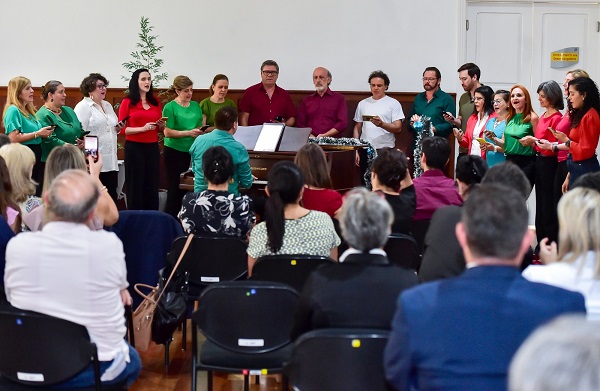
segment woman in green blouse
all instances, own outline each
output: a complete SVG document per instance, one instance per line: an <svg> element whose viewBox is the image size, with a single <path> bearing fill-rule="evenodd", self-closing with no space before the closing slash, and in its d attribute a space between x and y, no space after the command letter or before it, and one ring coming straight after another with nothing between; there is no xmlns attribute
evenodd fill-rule
<svg viewBox="0 0 600 391"><path fill-rule="evenodd" d="M53 134L49 137L42 140L42 162L46 161L49 154L53 148L66 144L72 144L82 148L83 146L83 141L79 140L83 132L81 123L71 107L65 106L66 94L63 84L60 81L52 80L46 83L42 88L42 97L44 101L44 105L38 110L37 115L40 122L43 126L47 126L56 125Z"/></svg>
<svg viewBox="0 0 600 391"><path fill-rule="evenodd" d="M20 143L26 146L32 150L35 156L35 162L32 173L32 178L37 184L36 195L41 195L41 185L43 182L43 170L41 142L52 135L53 131L53 126L43 126L36 116L36 110L33 103L34 97L34 91L30 80L22 76L17 76L9 81L7 89L7 98L3 114L3 121L6 133L9 137L12 143Z"/></svg>
<svg viewBox="0 0 600 391"><path fill-rule="evenodd" d="M229 83L227 76L222 74L217 74L213 79L213 81L209 89L211 96L206 98L200 102L200 107L202 108L203 116L203 125L208 125L209 127L206 131L208 132L214 130L214 117L216 112L222 107L227 106L236 107L235 103L230 99L225 97L228 93Z"/></svg>

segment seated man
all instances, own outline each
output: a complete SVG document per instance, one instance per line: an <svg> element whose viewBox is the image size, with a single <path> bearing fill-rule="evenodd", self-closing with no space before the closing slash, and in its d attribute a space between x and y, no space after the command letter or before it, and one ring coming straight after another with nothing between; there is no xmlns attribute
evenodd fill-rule
<svg viewBox="0 0 600 391"><path fill-rule="evenodd" d="M393 213L388 203L379 195L360 188L349 193L341 209L340 220L342 235L347 242L350 248L341 255L339 262L325 265L312 273L304 287L297 309L295 324L292 333L293 338L313 329L335 327L389 329L395 306L395 301L400 291L417 284L417 277L413 271L390 265L385 252L382 249L387 240L393 219Z"/></svg>
<svg viewBox="0 0 600 391"><path fill-rule="evenodd" d="M392 331L385 352L384 364L387 379L398 390L410 390L412 386L420 390L506 390L508 365L515 352L531 332L541 325L564 313L586 313L582 294L543 284L530 282L521 276L518 267L534 236L528 229L528 216L525 198L514 189L495 184L483 184L471 192L463 207L462 220L456 227L456 235L464 253L468 269L458 277L423 284L402 293L397 302L397 310L392 323Z"/></svg>
<svg viewBox="0 0 600 391"><path fill-rule="evenodd" d="M442 206L449 205L462 205L462 200L453 180L445 176L442 170L449 160L450 152L450 145L446 139L438 136L423 138L422 146L421 166L425 172L419 177L414 179L414 185L416 193L417 203L414 220L430 220L434 212Z"/></svg>
<svg viewBox="0 0 600 391"><path fill-rule="evenodd" d="M17 308L34 311L80 324L87 328L92 342L97 345L102 383L109 384L125 381L130 385L137 377L141 368L140 358L135 350L125 342L124 304L131 304L131 297L127 290L126 268L122 243L114 233L90 230L87 225L91 219L100 194L98 187L87 173L81 170L68 170L57 176L44 196L48 222L41 231L21 233L9 242L6 253L5 288L7 300ZM75 377L64 383L65 388L94 386L92 365Z"/></svg>
<svg viewBox="0 0 600 391"><path fill-rule="evenodd" d="M234 107L226 106L219 109L215 114L215 129L211 132L196 138L190 149L192 164L192 170L195 176L194 183L194 192L198 193L207 189L208 185L202 170L202 158L205 152L210 148L214 146L222 146L230 153L233 159L234 168L234 172L228 186L228 191L238 196L240 185L245 188L250 188L253 182L253 179L250 166L250 159L247 151L243 144L235 140L233 136L237 130L238 124L238 112Z"/></svg>

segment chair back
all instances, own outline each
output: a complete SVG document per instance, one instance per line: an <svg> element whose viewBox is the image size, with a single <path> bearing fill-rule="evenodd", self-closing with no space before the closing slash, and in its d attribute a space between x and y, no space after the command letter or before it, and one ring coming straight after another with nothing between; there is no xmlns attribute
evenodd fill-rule
<svg viewBox="0 0 600 391"><path fill-rule="evenodd" d="M217 283L206 288L200 297L198 309L192 314L192 318L209 341L227 350L240 353L264 353L276 350L290 343L290 333L293 325L295 309L298 299L298 292L286 285L277 283L248 280Z"/></svg>
<svg viewBox="0 0 600 391"><path fill-rule="evenodd" d="M333 328L315 330L304 334L296 341L292 357L286 369L291 382L295 389L306 391L337 390L359 390L382 391L388 390L384 374L383 361L383 355L388 336L388 331L382 330L356 329L338 329Z"/></svg>
<svg viewBox="0 0 600 391"><path fill-rule="evenodd" d="M47 386L63 382L71 378L89 366L93 360L96 364L96 378L98 387L100 382L96 345L90 341L89 334L84 326L65 320L29 311L20 310L10 306L1 306L0 312L0 375L13 381L24 384L39 386Z"/></svg>
<svg viewBox="0 0 600 391"><path fill-rule="evenodd" d="M320 266L334 261L328 257L308 255L272 255L259 258L252 268L251 280L279 282L289 285L300 293L311 272Z"/></svg>
<svg viewBox="0 0 600 391"><path fill-rule="evenodd" d="M413 220L411 224L411 228L412 236L415 240L417 242L419 254L424 254L425 239L431 220Z"/></svg>
<svg viewBox="0 0 600 391"><path fill-rule="evenodd" d="M421 262L421 255L416 241L412 236L401 234L391 234L388 239L384 248L390 263L416 271L419 270Z"/></svg>
<svg viewBox="0 0 600 391"><path fill-rule="evenodd" d="M204 288L218 282L238 280L245 277L247 273L247 262L246 243L236 238L194 236L191 243L178 268L178 272L188 272L190 288L190 297L199 295ZM167 256L167 263L174 267L188 237L183 236L175 239Z"/></svg>
<svg viewBox="0 0 600 391"><path fill-rule="evenodd" d="M106 229L115 233L123 243L127 270L127 277L133 301L133 308L137 308L143 299L132 288L137 283L142 283L154 286L158 283L158 271L166 266L166 256L174 240L183 234L182 226L174 217L162 212L154 211L129 210L131 211L120 211L118 223Z"/></svg>

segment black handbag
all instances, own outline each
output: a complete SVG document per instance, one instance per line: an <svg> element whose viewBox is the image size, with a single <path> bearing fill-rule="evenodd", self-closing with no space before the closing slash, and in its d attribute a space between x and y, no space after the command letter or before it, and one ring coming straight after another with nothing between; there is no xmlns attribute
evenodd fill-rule
<svg viewBox="0 0 600 391"><path fill-rule="evenodd" d="M188 277L187 273L179 273L177 269L193 238L193 234L190 234L180 255L177 262L166 278L168 268L161 269L159 272L158 295L157 302L152 321L152 340L158 344L165 344L171 339L174 332L186 319L188 296Z"/></svg>

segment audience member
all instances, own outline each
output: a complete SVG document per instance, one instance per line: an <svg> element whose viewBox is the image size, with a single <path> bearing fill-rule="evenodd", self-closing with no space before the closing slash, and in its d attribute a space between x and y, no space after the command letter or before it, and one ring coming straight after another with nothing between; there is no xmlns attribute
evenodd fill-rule
<svg viewBox="0 0 600 391"><path fill-rule="evenodd" d="M89 228L96 230L103 229L104 226L112 226L118 221L119 213L116 205L108 193L106 186L103 185L99 178L100 172L102 165L102 157L100 154L96 162L92 156L87 156L90 174L100 191L100 196L97 204L94 210L94 215L89 224ZM64 171L71 169L83 170L87 172L86 162L82 151L73 145L69 144L64 145L54 148L48 157L45 168L43 191L46 192L56 177ZM23 220L28 230L33 231L41 230L45 222L44 220L46 208L43 203L24 216Z"/></svg>
<svg viewBox="0 0 600 391"><path fill-rule="evenodd" d="M0 213L6 224L9 225L13 232L17 233L21 231L21 225L22 221L20 207L14 199L13 196L13 188L8 168L4 159L1 155L0 157Z"/></svg>
<svg viewBox="0 0 600 391"><path fill-rule="evenodd" d="M532 281L540 282L579 292L585 297L588 319L600 321L600 194L597 190L581 187L570 191L562 197L558 207L558 217L560 226L559 237L559 248L557 252L557 243L546 238L542 239L540 243L540 258L545 265L532 265L523 271L523 276Z"/></svg>
<svg viewBox="0 0 600 391"><path fill-rule="evenodd" d="M186 192L179 188L181 174L189 169L191 161L190 150L195 138L203 134L202 126L204 113L199 104L192 99L193 91L193 81L186 76L179 75L174 78L171 89L177 94L175 99L164 105L162 115L167 118L164 132L165 136L164 140L163 157L167 182L167 198L165 208L166 213L175 217L180 208L182 200Z"/></svg>
<svg viewBox="0 0 600 391"><path fill-rule="evenodd" d="M92 73L84 78L80 86L80 90L84 97L75 107L74 110L78 118L81 122L83 129L90 132L88 135L98 137L98 152L102 157L103 164L100 179L104 186L106 187L114 202L117 202L118 173L117 146L117 134L122 129L123 123L118 121L118 119L111 104L105 100L108 85L108 81L105 77L98 73Z"/></svg>
<svg viewBox="0 0 600 391"><path fill-rule="evenodd" d="M395 301L401 291L417 284L417 279L413 271L390 265L383 248L387 240L394 214L384 199L360 187L347 194L341 213L340 220L342 235L350 247L340 257L340 263L332 263L321 267L312 273L304 287L297 309L295 323L292 333L292 339L312 329L335 327L389 329L395 306Z"/></svg>
<svg viewBox="0 0 600 391"><path fill-rule="evenodd" d="M319 137L339 137L343 135L347 128L347 109L346 100L344 96L336 92L331 91L330 86L332 79L330 71L322 67L317 67L313 73L313 81L316 91L303 99L299 107L297 125L299 127L310 127L312 130L312 136Z"/></svg>
<svg viewBox="0 0 600 391"><path fill-rule="evenodd" d="M239 121L240 125L245 126L261 125L268 122L281 122L288 126L295 126L296 109L287 91L276 85L279 72L279 66L274 60L265 60L261 66L261 82L246 89L242 98L239 103L239 108L240 114Z"/></svg>
<svg viewBox="0 0 600 391"><path fill-rule="evenodd" d="M188 192L183 198L181 210L178 216L181 221L185 232L205 236L230 236L246 240L249 232L256 220L252 207L251 199L245 195L235 195L228 190L229 181L234 173L234 165L232 155L223 146L215 146L207 149L202 156L202 170L208 183L207 189L197 193Z"/></svg>
<svg viewBox="0 0 600 391"><path fill-rule="evenodd" d="M234 101L226 97L229 89L229 81L227 76L223 74L217 74L213 79L212 83L209 89L210 96L204 99L199 103L202 110L202 124L210 126L204 132L209 132L215 129L214 124L215 113L222 107L226 106L237 107Z"/></svg>
<svg viewBox="0 0 600 391"><path fill-rule="evenodd" d="M34 154L34 162L33 171L31 175L35 183L38 187L34 192L37 196L41 195L41 184L43 181L43 175L42 150L41 145L42 139L48 138L53 132L53 127L49 126L43 127L36 117L36 110L33 103L34 97L34 92L30 80L22 76L18 76L10 80L7 87L7 94L6 101L3 113L3 122L6 133L13 143L20 143L31 149Z"/></svg>
<svg viewBox="0 0 600 391"><path fill-rule="evenodd" d="M415 189L409 172L407 159L403 152L395 149L382 150L374 161L372 167L371 179L372 183L372 190L378 192L382 193L393 211L393 222L391 228L391 233L411 234L411 224L416 208L416 200Z"/></svg>
<svg viewBox="0 0 600 391"><path fill-rule="evenodd" d="M508 111L510 92L502 89L496 91L494 95L493 106L497 117L488 119L485 130L485 139L488 143L486 146L486 161L489 167L490 167L503 162L506 160L501 146L496 145L496 139L502 139L506 125L506 120L508 113Z"/></svg>
<svg viewBox="0 0 600 391"><path fill-rule="evenodd" d="M298 166L303 175L305 182L302 200L302 206L307 209L319 211L327 213L332 218L334 218L342 205L342 196L336 191L331 189L333 188L324 151L319 145L312 143L308 143L299 150L294 159L294 163Z"/></svg>
<svg viewBox="0 0 600 391"><path fill-rule="evenodd" d="M66 105L66 94L64 85L59 81L53 80L49 80L42 88L41 96L44 101L44 105L37 111L36 115L42 126L55 126L53 133L47 138L41 140L42 154L41 161L46 162L49 154L53 148L66 144L73 144L83 148L83 142L78 138L82 136L82 125L73 109Z"/></svg>
<svg viewBox="0 0 600 391"><path fill-rule="evenodd" d="M372 96L360 101L355 112L354 119L355 123L353 131L353 138L360 139L370 142L378 151L384 148L395 148L395 134L400 133L402 126L402 122L405 117L401 105L397 100L386 95L390 82L388 75L381 71L374 71L369 76L368 80ZM367 170L367 160L366 149L358 149L356 157L357 163L360 167L361 180L364 180L364 175Z"/></svg>
<svg viewBox="0 0 600 391"><path fill-rule="evenodd" d="M158 145L158 133L165 129L165 122L162 118L162 104L154 95L151 73L145 68L135 70L129 81L128 96L124 98L119 107L119 120L124 124L123 131L126 136L124 151L125 157L124 161L125 167L125 191L127 198L127 207L131 210L158 210L159 205L158 194L160 153Z"/></svg>
<svg viewBox="0 0 600 391"><path fill-rule="evenodd" d="M11 143L10 137L3 133L0 133L0 147L6 145Z"/></svg>
<svg viewBox="0 0 600 391"><path fill-rule="evenodd" d="M442 170L449 160L450 152L450 146L447 139L437 136L423 139L421 162L421 166L425 172L419 177L414 180L414 184L417 202L414 216L414 220L429 220L433 214L439 207L447 205L461 205L462 201L453 180L445 176Z"/></svg>
<svg viewBox="0 0 600 391"><path fill-rule="evenodd" d="M127 290L126 268L122 244L115 234L101 230L92 232L87 225L92 217L100 192L97 185L89 175L81 170L68 170L57 176L43 196L50 219L41 232L21 233L9 242L6 253L5 288L7 300L15 307L38 312L80 324L87 328L91 341L97 345L102 383L106 385L122 381L131 384L137 377L142 366L138 354L125 340L124 304L131 304L131 297ZM93 386L93 364L61 385L68 388Z"/></svg>
<svg viewBox="0 0 600 391"><path fill-rule="evenodd" d="M249 189L253 181L250 165L250 159L247 151L243 144L234 139L233 135L236 133L238 126L238 112L234 107L226 106L218 110L215 116L215 123L216 129L208 134L196 138L189 151L191 155L192 167L195 176L194 183L194 192L198 193L207 189L208 185L202 170L202 156L208 148L215 146L223 146L232 155L234 167L234 172L232 178L229 182L228 188L229 192L239 196L239 186Z"/></svg>
<svg viewBox="0 0 600 391"><path fill-rule="evenodd" d="M303 254L323 256L328 256L337 261L337 247L341 241L335 231L332 220L326 213L308 210L300 205L304 189L304 181L301 171L294 163L287 161L279 161L273 166L268 175L266 191L269 197L266 204L265 213L265 221L258 224L251 230L248 250L248 274L251 275L253 266L257 259L264 255L283 254Z"/></svg>
<svg viewBox="0 0 600 391"><path fill-rule="evenodd" d="M481 86L475 90L474 103L475 110L472 115L468 118L465 133L456 128L452 129L458 141L459 145L467 149L467 153L473 155L482 156L485 160L488 143L479 141L483 139L486 125L489 120L494 118L496 114L494 110L492 102L494 94L493 90L487 86Z"/></svg>
<svg viewBox="0 0 600 391"><path fill-rule="evenodd" d="M444 113L448 112L454 116L455 110L455 103L452 97L441 89L441 82L442 78L441 73L437 67L427 67L424 71L422 77L424 91L415 97L410 115L409 114L411 128L415 122L420 121L422 116L428 116L431 120L431 129L436 136L447 137L451 134L451 124L444 120Z"/></svg>
<svg viewBox="0 0 600 391"><path fill-rule="evenodd" d="M512 357L520 345L535 328L564 313L585 313L585 303L582 294L543 284L529 282L521 276L517 267L530 246L534 234L527 229L528 216L525 198L514 189L495 184L483 184L472 190L463 207L462 221L456 226L456 234L469 267L460 277L427 283L405 291L399 296L397 310L392 323L392 331L385 352L385 369L388 380L397 390L408 390L414 387L421 390L447 389L506 390L508 366Z"/></svg>
<svg viewBox="0 0 600 391"><path fill-rule="evenodd" d="M600 172L598 171L596 172L588 173L583 175L576 180L573 184L573 188L581 187L594 189L600 193Z"/></svg>
<svg viewBox="0 0 600 391"><path fill-rule="evenodd" d="M587 321L581 316L570 316L564 315L538 329L527 338L515 355L511 363L509 373L509 391L594 391L600 389L600 374L598 370L600 363L600 330L597 323Z"/></svg>
<svg viewBox="0 0 600 391"><path fill-rule="evenodd" d="M437 209L432 218L424 240L424 252L418 275L420 281L431 281L460 275L465 269L465 257L454 232L457 223L461 221L462 206L450 205ZM461 198L465 201L475 185L481 182L488 169L486 162L480 156L470 155L460 155L457 161L456 168L456 180ZM523 176L521 172L513 165L519 175Z"/></svg>

